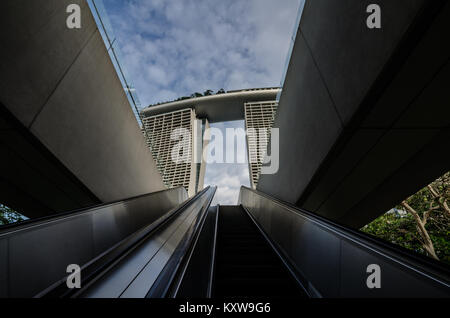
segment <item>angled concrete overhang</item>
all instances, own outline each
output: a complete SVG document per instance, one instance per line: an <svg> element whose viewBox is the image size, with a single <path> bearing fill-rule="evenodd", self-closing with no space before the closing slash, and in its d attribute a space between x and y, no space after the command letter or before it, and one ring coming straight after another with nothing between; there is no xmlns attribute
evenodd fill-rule
<svg viewBox="0 0 450 318"><path fill-rule="evenodd" d="M0 40L3 45L0 55L0 202L31 218L51 215L63 211L76 209L104 202L109 202L166 189L128 101L122 85L87 2L83 0L31 1L3 0L0 5ZM66 9L71 4L78 4L82 12L82 28L77 30L67 28L66 23L67 16Z"/></svg>
<svg viewBox="0 0 450 318"><path fill-rule="evenodd" d="M240 120L244 120L244 103L249 102L271 101L276 100L277 96L282 90L279 88L261 88L257 89L251 89L235 91L229 91L226 93L200 97L179 101L171 102L155 106L151 106L144 109L142 113L144 117L148 117L179 110L189 108L195 109L197 117L202 118L208 118L210 123Z"/></svg>
<svg viewBox="0 0 450 318"><path fill-rule="evenodd" d="M421 0L407 1L379 0L378 4L383 8L383 25L381 30L373 30L365 27L367 2L355 0L315 0L306 2L279 104L279 108L274 126L280 128L280 168L277 174L260 176L258 190L348 226L359 229L450 169L450 106L449 84L450 74L450 23L450 2Z"/></svg>

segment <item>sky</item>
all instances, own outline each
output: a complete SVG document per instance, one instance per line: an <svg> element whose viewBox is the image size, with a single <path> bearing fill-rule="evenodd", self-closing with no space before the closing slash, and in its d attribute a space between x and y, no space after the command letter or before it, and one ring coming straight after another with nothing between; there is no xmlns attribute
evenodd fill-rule
<svg viewBox="0 0 450 318"><path fill-rule="evenodd" d="M103 0L104 4L122 54L121 60L136 88L137 93L143 106L176 99L182 96L188 96L195 92L203 92L209 89L216 91L222 88L226 90L280 86L297 17L300 0ZM207 168L205 183L219 185L215 201L221 204L236 204L240 185L249 185L248 164L210 164ZM228 127L244 127L243 121L227 123L220 123L212 126L224 130Z"/></svg>
<svg viewBox="0 0 450 318"><path fill-rule="evenodd" d="M225 163L211 163L207 165L204 184L217 186L217 190L213 200L212 205L215 205L219 203L223 205L236 205L238 200L241 185L250 187L249 171L247 158L245 156L245 163L237 163L233 164ZM210 126L220 130L225 137L227 128L240 128L244 129L245 126L244 121L232 121L234 122L216 123ZM234 145L234 155L237 162L237 148L239 144L237 136ZM231 150L229 148L225 148L223 155L223 161L226 162L227 152ZM245 149L242 149L246 155L246 145L245 136L242 136L243 140L239 143L243 144Z"/></svg>

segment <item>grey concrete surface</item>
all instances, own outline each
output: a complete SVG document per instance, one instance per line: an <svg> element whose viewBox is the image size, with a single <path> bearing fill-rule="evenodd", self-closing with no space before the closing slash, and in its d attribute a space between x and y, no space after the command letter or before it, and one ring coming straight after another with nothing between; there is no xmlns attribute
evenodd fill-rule
<svg viewBox="0 0 450 318"><path fill-rule="evenodd" d="M2 188L17 188L11 195L0 195L0 201L6 205L9 201L26 215L38 216L100 202L108 202L165 189L164 185L137 123L98 29L86 1L80 0L41 0L37 1L15 0L6 0L0 2L0 42L2 46L0 53L0 101L6 113L12 113L22 126L8 127L9 123L6 119L0 126L0 140L10 146L1 150L8 152L9 159L3 159L1 179L6 179ZM68 29L66 25L66 7L73 2L81 6L82 29ZM13 144L10 139L18 135L23 145Z"/></svg>
<svg viewBox="0 0 450 318"><path fill-rule="evenodd" d="M395 49L397 45L418 13L424 0L375 1L365 0L343 0L339 1L321 0L313 0L306 3L300 29L306 41L313 56L318 69L321 74L341 119L346 124L348 123L370 89L374 81ZM369 15L366 11L367 5L377 3L381 8L382 30L369 30L366 25L366 20Z"/></svg>
<svg viewBox="0 0 450 318"><path fill-rule="evenodd" d="M450 99L448 94L450 45L450 26L447 21L450 15L450 3L443 1L378 1L382 9L382 30L370 30L365 25L367 14L365 10L370 1L348 0L343 1L317 0L306 3L288 70L275 125L280 129L280 169L276 175L262 175L257 189L351 227L360 228L450 169L449 155L450 148L439 146L448 135L450 123ZM310 62L302 63L308 56ZM429 156L422 153L427 148Z"/></svg>
<svg viewBox="0 0 450 318"><path fill-rule="evenodd" d="M316 171L318 164L327 153L334 143L336 136L342 132L342 126L318 71L302 36L298 36L296 41L290 65L287 74L287 80L281 98L274 127L279 128L280 136L279 144L280 154L280 169L276 175L261 175L257 188L272 194L285 201L294 202L298 199L298 195L306 187ZM301 178L294 172L301 170Z"/></svg>

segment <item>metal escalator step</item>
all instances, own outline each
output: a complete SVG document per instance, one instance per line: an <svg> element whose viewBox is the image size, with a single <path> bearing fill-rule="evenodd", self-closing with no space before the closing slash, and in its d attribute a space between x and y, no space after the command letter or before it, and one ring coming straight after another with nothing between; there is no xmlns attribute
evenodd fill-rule
<svg viewBox="0 0 450 318"><path fill-rule="evenodd" d="M242 208L238 206L229 207L221 206L219 212L218 234L216 252L215 297L231 297L235 296L256 297L297 297L305 296L296 282L277 255Z"/></svg>

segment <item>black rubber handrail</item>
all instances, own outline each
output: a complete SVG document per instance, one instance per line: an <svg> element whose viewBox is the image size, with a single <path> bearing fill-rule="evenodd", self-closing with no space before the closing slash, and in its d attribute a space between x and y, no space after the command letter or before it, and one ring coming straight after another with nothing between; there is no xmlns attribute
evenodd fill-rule
<svg viewBox="0 0 450 318"><path fill-rule="evenodd" d="M220 205L217 205L216 210L214 229L213 244L212 257L210 269L210 278L207 291L207 297L212 299L213 295L213 287L215 279L215 275L216 257L217 254L216 249L217 244L218 228L218 223L219 211Z"/></svg>
<svg viewBox="0 0 450 318"><path fill-rule="evenodd" d="M58 213L47 216L36 218L31 219L11 224L4 225L0 226L0 235L6 235L10 232L24 229L40 225L40 224L71 217L91 212L95 210L122 204L130 202L145 197L150 196L169 191L174 191L178 189L185 189L182 187L178 187L176 188L168 189L149 193L140 195L125 199L118 200L110 202L97 204L91 206L63 212Z"/></svg>
<svg viewBox="0 0 450 318"><path fill-rule="evenodd" d="M154 298L175 297L184 275L186 269L189 264L190 258L195 248L199 236L203 227L207 214L207 212L214 197L216 187L212 187L209 199L202 205L202 209L199 213L199 218L192 224L173 254L165 266L146 296L148 298Z"/></svg>
<svg viewBox="0 0 450 318"><path fill-rule="evenodd" d="M81 294L96 281L106 273L114 265L131 251L137 247L150 236L163 227L175 217L181 213L189 206L206 193L210 187L207 187L196 195L181 204L147 226L137 231L113 246L86 264L81 267L81 285L82 289L68 289L66 283L68 275L53 284L35 296L39 298L41 297L60 298L76 297Z"/></svg>

